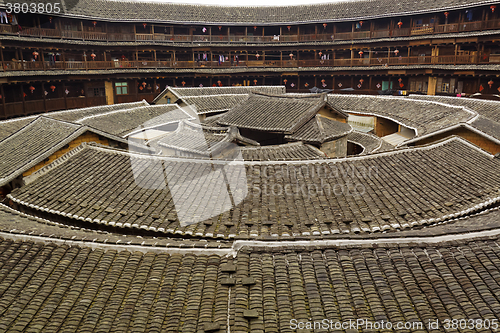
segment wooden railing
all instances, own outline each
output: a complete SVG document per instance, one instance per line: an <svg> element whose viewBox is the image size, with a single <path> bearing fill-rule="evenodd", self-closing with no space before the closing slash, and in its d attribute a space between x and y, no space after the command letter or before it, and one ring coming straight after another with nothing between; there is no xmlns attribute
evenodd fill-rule
<svg viewBox="0 0 500 333"><path fill-rule="evenodd" d="M413 65L420 64L467 64L490 63L500 63L500 55L486 55L480 58L476 55L456 55L395 57L391 52L390 56L386 53L370 58L366 57L360 58L335 59L323 60L317 59L303 60L289 59L275 60L257 59L253 56L249 56L250 61L242 58L237 62L228 60L223 62L215 61L188 61L170 60L154 61L150 60L128 61L66 61L46 62L39 61L4 61L2 64L2 71L26 71L49 70L81 70L132 69L160 69L164 68L179 69L215 68L260 67L292 68L303 67L338 67L369 66Z"/></svg>
<svg viewBox="0 0 500 333"><path fill-rule="evenodd" d="M26 100L23 102L19 102L5 103L5 108L1 102L0 105L0 119L10 118L15 116L36 114L44 112L78 108L103 105L106 104L106 97L68 97L66 98L41 99L31 100ZM128 99L132 101L139 101L146 97L140 95L135 97L135 95ZM147 99L151 99L148 93Z"/></svg>
<svg viewBox="0 0 500 333"><path fill-rule="evenodd" d="M500 29L500 20L489 20L487 21L479 21L423 26L405 27L383 30L370 31L366 30L361 31L311 34L269 36L235 35L185 35L153 33L155 34L112 33L88 31L79 31L35 28L31 27L23 27L20 31L18 27L10 25L0 25L0 33L5 34L15 34L23 36L33 36L45 38L62 38L88 40L111 41L140 41L163 42L210 43L279 43L325 41L342 40L371 39L389 37L397 37L417 35L426 35L457 32L476 31L491 29Z"/></svg>

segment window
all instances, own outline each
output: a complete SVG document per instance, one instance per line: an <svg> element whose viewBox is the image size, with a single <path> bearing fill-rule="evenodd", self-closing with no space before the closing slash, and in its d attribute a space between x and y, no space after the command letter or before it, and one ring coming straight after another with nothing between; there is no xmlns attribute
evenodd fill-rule
<svg viewBox="0 0 500 333"><path fill-rule="evenodd" d="M169 98L167 98L167 104L171 104L171 99Z"/></svg>
<svg viewBox="0 0 500 333"><path fill-rule="evenodd" d="M101 97L105 96L105 88L101 87L97 88L91 88L89 92L89 96L94 97Z"/></svg>
<svg viewBox="0 0 500 333"><path fill-rule="evenodd" d="M128 83L126 82L116 82L115 85L116 91L116 95L127 95L128 93Z"/></svg>

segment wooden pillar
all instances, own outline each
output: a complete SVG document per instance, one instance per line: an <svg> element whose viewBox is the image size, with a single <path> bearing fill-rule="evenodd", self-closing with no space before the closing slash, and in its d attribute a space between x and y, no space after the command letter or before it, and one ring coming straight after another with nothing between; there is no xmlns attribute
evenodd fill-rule
<svg viewBox="0 0 500 333"><path fill-rule="evenodd" d="M20 84L21 95L22 99L23 107L23 114L26 115L26 106L24 94L23 84Z"/></svg>
<svg viewBox="0 0 500 333"><path fill-rule="evenodd" d="M355 76L351 75L351 88L354 88L354 77Z"/></svg>
<svg viewBox="0 0 500 333"><path fill-rule="evenodd" d="M4 56L3 51L3 47L0 47L0 57L1 57L0 59L2 63L2 71L4 70L5 64ZM2 92L2 96L4 96L3 94Z"/></svg>
<svg viewBox="0 0 500 333"><path fill-rule="evenodd" d="M300 88L300 76L297 76L297 90L301 89Z"/></svg>
<svg viewBox="0 0 500 333"><path fill-rule="evenodd" d="M332 76L332 89L336 89L335 82L335 76Z"/></svg>
<svg viewBox="0 0 500 333"><path fill-rule="evenodd" d="M44 110L45 112L49 111L47 109L46 97L44 84L42 81L41 85L42 93L44 104Z"/></svg>
<svg viewBox="0 0 500 333"><path fill-rule="evenodd" d="M369 86L368 90L371 91L372 89L372 75L370 75L369 78L369 82L368 86Z"/></svg>
<svg viewBox="0 0 500 333"><path fill-rule="evenodd" d="M40 59L42 62L42 66L43 70L46 70L45 65L44 56L43 52L44 53L42 49L40 49Z"/></svg>
<svg viewBox="0 0 500 333"><path fill-rule="evenodd" d="M3 118L6 118L6 112L5 97L4 86L2 85L0 85L0 92L2 96L2 102L3 110L2 114Z"/></svg>
<svg viewBox="0 0 500 333"><path fill-rule="evenodd" d="M138 86L138 80L136 80L138 79L134 80L135 88L135 93L136 101L139 101Z"/></svg>
<svg viewBox="0 0 500 333"><path fill-rule="evenodd" d="M64 100L65 108L66 109L68 109L67 96L66 91L66 87L64 83L62 81L62 91Z"/></svg>
<svg viewBox="0 0 500 333"><path fill-rule="evenodd" d="M19 55L19 57L21 61L21 67L23 71L26 69L24 65L24 61L22 51L21 49L18 49Z"/></svg>

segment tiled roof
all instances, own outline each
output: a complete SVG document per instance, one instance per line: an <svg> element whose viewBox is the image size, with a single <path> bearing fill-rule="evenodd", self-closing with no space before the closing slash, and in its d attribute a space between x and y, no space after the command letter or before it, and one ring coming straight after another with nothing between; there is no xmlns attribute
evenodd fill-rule
<svg viewBox="0 0 500 333"><path fill-rule="evenodd" d="M500 122L500 102L496 101L477 99L461 97L459 98L455 97L443 96L417 95L411 95L407 98L419 100L426 100L443 103L451 105L463 106L468 108L474 111L483 116L491 119L495 121Z"/></svg>
<svg viewBox="0 0 500 333"><path fill-rule="evenodd" d="M304 96L286 95L269 95L254 93L245 101L229 111L216 122L222 125L264 131L281 132L287 134L293 133L307 122L326 104L325 95L318 95L312 94Z"/></svg>
<svg viewBox="0 0 500 333"><path fill-rule="evenodd" d="M175 122L185 119L191 119L193 116L183 110L176 104L171 104L167 105L140 106L129 109L118 110L77 119L78 123L94 127L108 133L123 137L135 130Z"/></svg>
<svg viewBox="0 0 500 333"><path fill-rule="evenodd" d="M0 184L3 185L12 180L29 168L37 164L61 148L70 140L81 134L79 130L81 126L44 117L38 117L27 125L0 142Z"/></svg>
<svg viewBox="0 0 500 333"><path fill-rule="evenodd" d="M219 179L219 166L213 161L154 158L83 145L80 151L61 164L46 171L42 168L34 178L26 180L27 185L12 192L9 197L22 206L63 216L71 223L82 223L147 230L169 234L196 235L207 237L249 237L270 236L283 238L309 236L318 238L329 234L367 232L402 229L431 224L470 213L498 200L500 160L459 138L452 138L434 145L360 157L335 160L316 160L314 164L298 161L294 163L249 162L230 164L220 164L226 176ZM236 206L231 209L227 180L233 179L231 192ZM186 219L196 222L188 225L182 224ZM315 189L309 190L314 183Z"/></svg>
<svg viewBox="0 0 500 333"><path fill-rule="evenodd" d="M44 116L63 121L74 122L81 118L100 114L118 110L122 110L136 107L150 105L144 100L140 102L125 103L92 107L51 112L44 114ZM0 121L0 140L14 133L38 117L39 116L30 116L28 117L18 118Z"/></svg>
<svg viewBox="0 0 500 333"><path fill-rule="evenodd" d="M342 137L352 132L352 127L348 124L317 115L304 125L296 130L293 134L287 135L284 138L291 141L302 141L306 143L317 144L321 144L328 141Z"/></svg>
<svg viewBox="0 0 500 333"><path fill-rule="evenodd" d="M353 131L349 133L347 138L349 142L355 143L363 147L363 152L359 155L369 154L378 151L380 151L382 144L384 141L378 137L372 134L357 131Z"/></svg>
<svg viewBox="0 0 500 333"><path fill-rule="evenodd" d="M182 332L194 332L198 329L202 330L215 322L223 324L227 318L227 309L230 286L223 283L231 274L222 270L229 259L215 255L174 254L147 252L136 252L96 249L85 247L27 242L16 242L0 239L0 282L0 294L2 318L0 322L0 332L21 332L46 330L56 332L78 332L98 330L121 332L132 330Z"/></svg>
<svg viewBox="0 0 500 333"><path fill-rule="evenodd" d="M259 143L249 139L242 137L236 127L209 127L203 126L186 121L181 121L177 129L171 133L156 140L151 144L159 149L165 147L205 156L210 157L214 156L225 150L230 150L235 153L239 152L239 148L236 144L240 142L253 145L259 145Z"/></svg>
<svg viewBox="0 0 500 333"><path fill-rule="evenodd" d="M249 94L223 94L219 95L212 95L190 96L186 96L182 97L182 101L183 101L188 105L194 106L198 114L206 114L220 112L224 112L229 110L240 103L244 102L248 98Z"/></svg>
<svg viewBox="0 0 500 333"><path fill-rule="evenodd" d="M460 106L446 105L440 103L385 96L344 95L330 94L328 97L329 102L346 112L356 113L370 115L376 115L390 119L408 127L413 128L417 130L417 135L420 136L472 119L476 114L472 111Z"/></svg>
<svg viewBox="0 0 500 333"><path fill-rule="evenodd" d="M287 91L285 86L238 86L216 87L175 87L167 86L153 101L154 104L166 95L169 91L178 98L189 97L214 96L219 95L247 95L253 92L258 92L270 94L283 94Z"/></svg>
<svg viewBox="0 0 500 333"><path fill-rule="evenodd" d="M180 97L193 96L202 96L221 95L230 94L228 95L245 94L249 94L255 92L259 92L269 94L282 94L286 92L286 86L231 86L229 87L204 87L200 88L196 87L187 87L183 88L175 87L169 87L172 92L176 95Z"/></svg>
<svg viewBox="0 0 500 333"><path fill-rule="evenodd" d="M239 332L286 332L291 330L292 319L302 322L321 322L324 318L340 324L360 319L374 323L420 322L423 328L415 332L427 332L429 321L443 323L454 318L480 318L484 320L497 320L500 315L499 292L500 253L498 236L484 239L430 243L425 241L390 244L348 244L324 246L285 245L272 247L244 246L231 257L213 254L191 254L186 251L150 250L145 247L139 251L119 251L111 247L73 246L51 242L17 241L0 238L0 300L2 316L0 330L8 332L51 331L106 331ZM486 332L482 327L475 327L467 332ZM400 332L405 330L386 330Z"/></svg>
<svg viewBox="0 0 500 333"><path fill-rule="evenodd" d="M4 139L0 141L0 185L3 185L13 180L27 170L41 162L59 150L63 148L73 140L86 132L90 132L98 135L126 145L132 145L135 151L149 153L150 149L142 145L130 142L101 130L82 125L54 119L47 117L39 116L22 128Z"/></svg>
<svg viewBox="0 0 500 333"><path fill-rule="evenodd" d="M315 147L301 142L295 142L286 144L266 146L252 147L242 147L241 152L244 160L251 161L282 161L305 160L321 159L326 158L325 154Z"/></svg>
<svg viewBox="0 0 500 333"><path fill-rule="evenodd" d="M492 137L498 141L500 141L500 122L494 121L489 119L485 117L480 116L471 123L470 124L472 127Z"/></svg>
<svg viewBox="0 0 500 333"><path fill-rule="evenodd" d="M102 0L82 0L78 1L65 2L67 10L64 16L115 21L123 21L177 23L222 24L247 24L251 25L286 24L316 22L353 21L395 16L414 15L418 13L430 13L497 3L493 1L468 0L464 1L454 0L442 0L434 2L418 2L403 0L396 3L383 0L353 1L346 1L322 4L289 6L264 6L260 7L191 5L151 2L115 1L111 2Z"/></svg>

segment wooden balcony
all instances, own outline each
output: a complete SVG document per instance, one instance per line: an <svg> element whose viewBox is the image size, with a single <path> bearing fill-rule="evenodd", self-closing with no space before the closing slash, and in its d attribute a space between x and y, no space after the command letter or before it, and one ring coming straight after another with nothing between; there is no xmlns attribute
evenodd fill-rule
<svg viewBox="0 0 500 333"><path fill-rule="evenodd" d="M42 100L44 99L34 100L26 100L23 102L16 102L0 104L0 119L5 119L17 116L37 114L49 111L53 111L78 108L103 105L107 102L105 97L68 97L66 98L57 98ZM145 97L140 96L135 98L134 100L141 100Z"/></svg>
<svg viewBox="0 0 500 333"><path fill-rule="evenodd" d="M322 60L318 59L304 60L289 59L277 60L256 59L248 60L242 58L239 62L229 61L222 62L214 61L181 61L177 60L153 61L149 60L129 61L58 61L54 62L30 61L4 61L2 64L2 71L8 71L71 70L80 71L118 69L166 69L239 68L245 67L250 68L272 68L322 67L393 66L425 64L432 65L432 64L453 65L457 64L500 63L500 56L496 55L485 56L480 59L477 55L456 55L396 57L385 54L380 54L379 56L370 58L355 58Z"/></svg>
<svg viewBox="0 0 500 333"><path fill-rule="evenodd" d="M391 37L400 37L474 31L478 31L492 29L500 29L500 20L490 20L486 21L477 21L436 25L405 27L383 30L376 30L372 31L368 30L348 32L339 32L326 34L322 33L314 34L302 34L294 35L288 34L272 36L232 35L211 35L207 34L203 35L187 35L152 33L148 34L140 33L135 34L131 33L112 33L89 31L80 31L36 28L30 27L23 27L20 31L17 27L9 25L0 25L0 34L14 34L24 36L31 36L45 38L55 38L106 41L145 41L163 43L179 42L186 43L208 43L212 44L223 43L283 43L306 42L314 42L338 40L348 40L371 39Z"/></svg>

